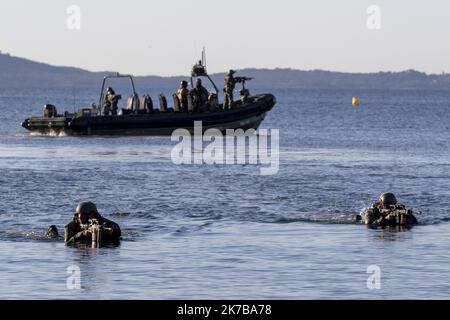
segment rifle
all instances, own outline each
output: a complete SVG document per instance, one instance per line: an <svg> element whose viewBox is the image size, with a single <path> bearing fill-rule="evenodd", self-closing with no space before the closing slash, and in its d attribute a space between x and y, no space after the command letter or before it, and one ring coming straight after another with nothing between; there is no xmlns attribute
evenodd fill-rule
<svg viewBox="0 0 450 320"><path fill-rule="evenodd" d="M252 77L235 77L234 76L235 82L240 83L245 83L245 81L249 81L255 79Z"/></svg>
<svg viewBox="0 0 450 320"><path fill-rule="evenodd" d="M409 213L407 209L405 207L401 206L397 206L393 205L386 209L380 209L380 213L382 217L382 219L390 223L394 223L397 225L403 225L407 223L407 217Z"/></svg>
<svg viewBox="0 0 450 320"><path fill-rule="evenodd" d="M92 246L94 248L99 248L102 246L103 236L104 232L107 231L112 232L112 228L107 228L103 225L105 224L100 224L98 220L94 218L89 220L89 225L87 229L90 234L91 234Z"/></svg>

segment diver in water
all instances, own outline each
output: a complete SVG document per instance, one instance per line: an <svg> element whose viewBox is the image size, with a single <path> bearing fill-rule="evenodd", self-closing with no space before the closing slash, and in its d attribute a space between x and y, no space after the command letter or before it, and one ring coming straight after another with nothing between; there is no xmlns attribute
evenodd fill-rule
<svg viewBox="0 0 450 320"><path fill-rule="evenodd" d="M387 226L391 227L400 226L410 226L418 224L418 222L416 218L413 214L411 209L407 209L403 204L398 203L394 193L387 192L380 195L379 201L374 204L363 213L364 224L371 226Z"/></svg>
<svg viewBox="0 0 450 320"><path fill-rule="evenodd" d="M46 233L46 237L52 239L58 238L59 237L59 233L57 227L55 225L51 225L48 229Z"/></svg>
<svg viewBox="0 0 450 320"><path fill-rule="evenodd" d="M77 242L89 242L96 243L98 247L103 242L113 242L121 240L121 230L118 224L101 216L98 212L95 204L91 202L81 202L77 207L73 220L65 226L65 234L64 238L67 245Z"/></svg>

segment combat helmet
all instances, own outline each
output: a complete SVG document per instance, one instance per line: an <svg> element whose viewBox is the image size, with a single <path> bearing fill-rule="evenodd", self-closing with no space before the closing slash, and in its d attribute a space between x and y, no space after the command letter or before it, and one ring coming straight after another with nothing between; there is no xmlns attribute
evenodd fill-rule
<svg viewBox="0 0 450 320"><path fill-rule="evenodd" d="M389 192L387 192L380 195L379 200L383 205L387 205L387 206L391 205L395 205L397 204L397 200L394 194Z"/></svg>
<svg viewBox="0 0 450 320"><path fill-rule="evenodd" d="M228 72L229 75L232 75L236 73L236 71L232 69L231 68Z"/></svg>
<svg viewBox="0 0 450 320"><path fill-rule="evenodd" d="M90 202L80 202L77 207L76 209L76 213L79 214L84 214L88 215L92 213L98 213L96 205L92 202L88 201Z"/></svg>

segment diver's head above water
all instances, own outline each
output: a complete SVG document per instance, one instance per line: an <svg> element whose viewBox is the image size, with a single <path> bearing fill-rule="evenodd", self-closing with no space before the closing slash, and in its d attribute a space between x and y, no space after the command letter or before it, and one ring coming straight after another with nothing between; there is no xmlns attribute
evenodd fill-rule
<svg viewBox="0 0 450 320"><path fill-rule="evenodd" d="M382 206L382 207L387 208L392 205L396 205L397 204L397 200L394 194L389 192L384 192L386 193L381 194L379 198L379 201Z"/></svg>
<svg viewBox="0 0 450 320"><path fill-rule="evenodd" d="M87 224L90 219L98 219L100 216L97 210L97 208L95 204L89 201L87 202L80 202L77 207L76 210L76 215L78 219L78 221L82 224Z"/></svg>
<svg viewBox="0 0 450 320"><path fill-rule="evenodd" d="M60 235L59 234L57 227L55 225L51 225L48 229L46 233L46 236L49 238L56 238Z"/></svg>

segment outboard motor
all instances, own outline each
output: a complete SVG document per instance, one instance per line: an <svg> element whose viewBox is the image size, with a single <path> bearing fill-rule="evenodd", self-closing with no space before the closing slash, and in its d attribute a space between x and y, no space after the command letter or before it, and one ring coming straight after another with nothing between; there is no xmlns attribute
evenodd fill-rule
<svg viewBox="0 0 450 320"><path fill-rule="evenodd" d="M51 104L45 104L43 110L44 117L52 118L53 117L57 117L57 110L55 106Z"/></svg>

